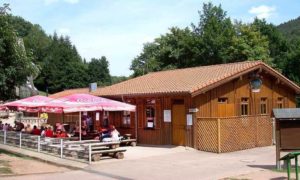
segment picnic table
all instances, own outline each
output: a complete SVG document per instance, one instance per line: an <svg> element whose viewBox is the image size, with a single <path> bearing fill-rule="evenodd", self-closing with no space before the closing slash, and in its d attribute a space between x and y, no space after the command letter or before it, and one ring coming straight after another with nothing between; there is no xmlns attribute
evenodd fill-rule
<svg viewBox="0 0 300 180"><path fill-rule="evenodd" d="M299 173L298 166L298 157L300 154L300 152L291 152L281 158L279 159L285 161L287 164L287 170L288 180L290 180L291 163L291 159L295 159L295 166L296 180L300 180L299 179L298 171Z"/></svg>

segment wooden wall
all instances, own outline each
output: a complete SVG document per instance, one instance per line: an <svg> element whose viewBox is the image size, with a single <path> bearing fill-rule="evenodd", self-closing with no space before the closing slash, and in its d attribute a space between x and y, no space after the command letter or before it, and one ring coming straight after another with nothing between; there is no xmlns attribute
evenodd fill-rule
<svg viewBox="0 0 300 180"><path fill-rule="evenodd" d="M191 108L191 98L188 96L169 96L163 95L161 96L157 96L153 97L149 96L139 97L125 97L126 100L131 100L137 106L137 110L136 115L137 113L138 131L138 143L143 144L152 144L157 145L166 144L164 145L172 144L172 122L164 122L163 115L163 110L172 110L172 102L175 100L183 100L184 104L186 108L186 113L188 113L188 109ZM155 122L155 126L153 129L149 128L146 128L146 99L155 99L155 109L156 113L155 118L156 118ZM192 131L188 133L192 134ZM192 138L192 135L188 136Z"/></svg>
<svg viewBox="0 0 300 180"><path fill-rule="evenodd" d="M194 106L200 110L196 114L197 117L220 117L221 112L219 111L221 110L218 106L218 98L228 98L228 104L233 105L233 110L232 115L230 111L230 116L241 116L241 98L249 98L249 108L250 112L249 115L260 115L260 102L261 98L267 98L267 114L270 115L273 108L277 108L277 102L279 97L282 97L284 102L283 107L286 108L292 108L296 107L295 94L292 90L269 75L263 72L259 75L261 75L262 79L262 83L261 91L257 93L251 92L249 83L251 79L250 79L248 74L227 83L204 93L197 96L193 98Z"/></svg>

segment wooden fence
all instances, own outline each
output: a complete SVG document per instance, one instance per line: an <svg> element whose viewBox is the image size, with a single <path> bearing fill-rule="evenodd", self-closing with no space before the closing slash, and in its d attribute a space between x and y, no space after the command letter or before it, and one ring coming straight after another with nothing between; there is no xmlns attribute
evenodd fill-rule
<svg viewBox="0 0 300 180"><path fill-rule="evenodd" d="M257 147L267 146L272 145L272 119L268 116L245 116L243 117L237 117L215 118L197 118L195 125L195 129L194 140L195 148L204 151L214 152L218 153L235 151Z"/></svg>

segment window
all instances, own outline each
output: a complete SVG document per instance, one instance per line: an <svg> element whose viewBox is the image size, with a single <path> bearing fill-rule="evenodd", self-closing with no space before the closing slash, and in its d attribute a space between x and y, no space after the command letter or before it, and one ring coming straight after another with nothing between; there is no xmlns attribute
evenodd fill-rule
<svg viewBox="0 0 300 180"><path fill-rule="evenodd" d="M279 109L283 108L283 98L282 97L278 97L277 102L277 108L279 108Z"/></svg>
<svg viewBox="0 0 300 180"><path fill-rule="evenodd" d="M154 128L155 124L155 101L156 100L150 99L146 101L146 127L149 128Z"/></svg>
<svg viewBox="0 0 300 180"><path fill-rule="evenodd" d="M260 114L267 114L267 98L261 98L260 103Z"/></svg>
<svg viewBox="0 0 300 180"><path fill-rule="evenodd" d="M124 110L123 115L122 127L130 127L130 122L131 124L130 119L130 112L129 111L125 111Z"/></svg>
<svg viewBox="0 0 300 180"><path fill-rule="evenodd" d="M227 104L228 102L228 98L222 97L223 98L218 98L218 103Z"/></svg>
<svg viewBox="0 0 300 180"><path fill-rule="evenodd" d="M242 98L241 101L241 115L244 116L249 115L249 98Z"/></svg>
<svg viewBox="0 0 300 180"><path fill-rule="evenodd" d="M103 127L108 127L109 125L109 111L103 111L103 124L102 122Z"/></svg>

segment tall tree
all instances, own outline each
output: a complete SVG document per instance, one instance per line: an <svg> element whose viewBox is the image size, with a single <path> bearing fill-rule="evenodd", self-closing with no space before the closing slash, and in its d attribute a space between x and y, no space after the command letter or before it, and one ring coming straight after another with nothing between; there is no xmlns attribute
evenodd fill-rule
<svg viewBox="0 0 300 180"><path fill-rule="evenodd" d="M266 36L263 36L257 29L255 25L248 25L240 23L236 23L235 28L236 26L236 31L235 35L232 39L231 46L226 49L225 51L227 55L231 60L227 62L232 62L250 60L262 60L267 63L271 65L271 62L269 50L269 42Z"/></svg>
<svg viewBox="0 0 300 180"><path fill-rule="evenodd" d="M88 70L89 78L89 82L97 82L100 86L103 85L107 85L111 84L111 79L109 71L109 63L104 55L100 59L92 58L91 60L88 64Z"/></svg>
<svg viewBox="0 0 300 180"><path fill-rule="evenodd" d="M19 39L16 34L8 19L7 9L9 9L7 5L0 8L0 96L2 100L6 100L11 98L15 98L16 94L15 88L23 84L27 81L27 77L31 75L35 70L34 66L32 63L30 55L26 53L23 43L22 39Z"/></svg>
<svg viewBox="0 0 300 180"><path fill-rule="evenodd" d="M221 5L215 6L211 3L204 3L203 6L202 11L199 11L199 15L200 19L197 25L192 24L193 32L202 39L201 44L203 49L200 57L203 57L201 65L222 63L226 63L231 58L226 55L226 50L230 45L232 39L235 34L234 28L229 17L227 17L227 13L222 9Z"/></svg>

